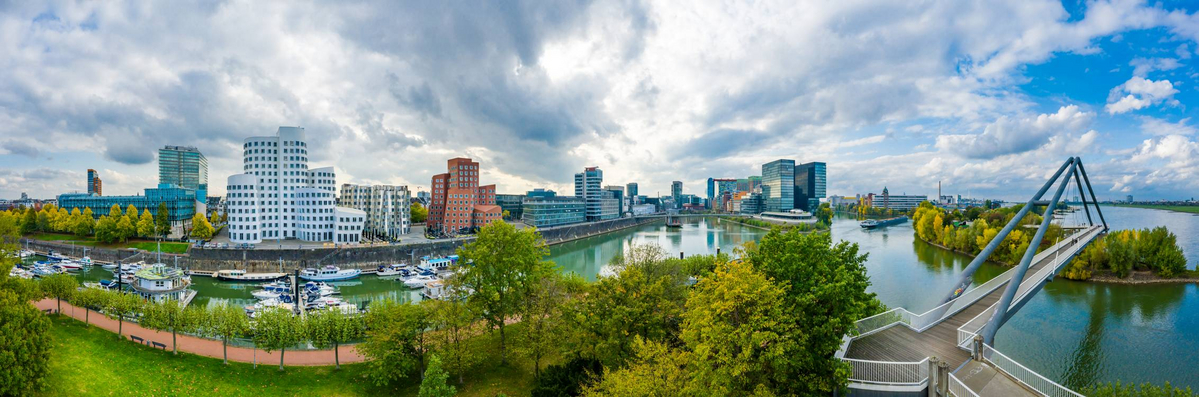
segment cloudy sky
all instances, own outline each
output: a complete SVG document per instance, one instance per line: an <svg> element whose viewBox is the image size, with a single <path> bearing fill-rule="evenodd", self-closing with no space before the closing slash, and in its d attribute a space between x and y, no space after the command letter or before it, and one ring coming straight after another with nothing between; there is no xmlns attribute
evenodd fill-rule
<svg viewBox="0 0 1199 397"><path fill-rule="evenodd" d="M671 180L683 180L688 193L702 194L705 178L759 175L761 163L779 158L828 162L829 193L847 194L882 191L934 194L939 179L948 193L1025 200L1067 156L1082 156L1100 198L1190 198L1199 190L1199 68L1199 5L1193 2L1085 1L777 1L582 1L248 2L0 2L0 198L16 198L22 191L39 198L84 189L86 168L99 169L108 194L132 194L157 183L156 149L165 145L196 145L209 158L212 193L223 194L226 177L241 170L240 143L247 137L273 134L280 124L306 127L313 166L336 166L339 182L403 184L419 190L455 156L470 156L482 163L482 182L499 184L500 193L518 193L537 186L571 192L572 174L586 166L601 166L608 184L640 183L643 194L667 193Z"/></svg>

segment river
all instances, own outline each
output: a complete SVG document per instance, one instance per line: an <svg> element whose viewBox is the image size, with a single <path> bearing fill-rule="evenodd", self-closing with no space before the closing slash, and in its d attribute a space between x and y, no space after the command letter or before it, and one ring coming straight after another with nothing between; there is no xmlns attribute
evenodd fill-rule
<svg viewBox="0 0 1199 397"><path fill-rule="evenodd" d="M1059 278L1045 287L997 334L996 347L1020 363L1068 387L1077 388L1097 382L1122 381L1162 383L1199 387L1199 289L1195 284L1121 285L1070 281ZM971 258L915 240L910 222L874 231L862 230L855 219L837 216L831 226L834 239L857 243L868 256L867 267L873 284L868 288L890 307L903 307L919 313L933 307L947 292ZM659 244L669 255L727 252L747 241L756 241L766 233L762 230L714 218L687 218L681 229L668 229L661 223L639 226L599 236L551 246L549 259L566 270L594 280L603 267L632 244ZM1112 229L1140 228L1164 225L1177 235L1192 269L1199 260L1199 216L1158 210L1104 207L1103 212ZM405 289L400 283L366 275L358 280L337 283L347 301L362 302L387 298L409 301L419 299L418 291ZM219 282L209 278L194 277L195 288L199 293L193 304L205 305L225 301L243 305L253 303L250 285ZM1007 269L987 263L975 275L976 282L983 282ZM97 266L82 278L89 279L112 276Z"/></svg>

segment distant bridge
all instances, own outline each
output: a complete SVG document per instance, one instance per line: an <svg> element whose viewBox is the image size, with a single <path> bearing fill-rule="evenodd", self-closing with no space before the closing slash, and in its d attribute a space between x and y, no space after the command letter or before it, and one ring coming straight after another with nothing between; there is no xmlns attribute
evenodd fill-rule
<svg viewBox="0 0 1199 397"><path fill-rule="evenodd" d="M965 269L958 282L939 306L918 315L900 307L859 321L856 336L847 336L836 356L851 365L850 388L857 394L923 395L936 396L1081 396L1076 393L1030 370L1004 355L993 347L995 333L1048 282L1091 242L1103 235L1108 230L1080 158L1074 157L1067 160L1057 171ZM973 274L1029 212L1038 206L1046 208L1042 221L1021 261L1013 268L971 289ZM1041 252L1036 253L1053 218L1053 209L1072 180L1079 189L1089 226L1066 229L1074 232ZM1056 184L1057 188L1050 201L1041 199ZM1099 219L1098 225L1090 213L1092 205Z"/></svg>

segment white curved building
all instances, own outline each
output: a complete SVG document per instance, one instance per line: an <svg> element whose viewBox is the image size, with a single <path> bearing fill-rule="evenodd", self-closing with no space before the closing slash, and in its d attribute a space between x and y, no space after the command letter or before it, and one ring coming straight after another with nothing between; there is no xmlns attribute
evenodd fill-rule
<svg viewBox="0 0 1199 397"><path fill-rule="evenodd" d="M243 148L244 173L228 177L227 200L230 240L235 243L259 243L265 240L291 239L318 242L359 243L366 215L361 211L336 207L335 172L333 167L308 169L308 151L304 136L304 129L297 127L280 127L276 136L246 138Z"/></svg>

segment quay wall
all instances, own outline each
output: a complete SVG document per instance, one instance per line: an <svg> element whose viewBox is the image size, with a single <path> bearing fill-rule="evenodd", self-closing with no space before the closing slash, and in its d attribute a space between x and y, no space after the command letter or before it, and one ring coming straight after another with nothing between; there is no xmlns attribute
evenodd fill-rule
<svg viewBox="0 0 1199 397"><path fill-rule="evenodd" d="M192 247L187 254L175 255L162 253L162 262L169 264L177 264L182 268L194 271L209 272L224 269L244 269L250 272L290 272L301 269L326 265L371 270L380 265L396 263L417 263L422 256L452 255L461 245L474 241L473 236L463 239L383 246L360 246L309 248L271 248L260 245L257 249L209 249ZM548 244L552 245L660 221L658 218L623 218L614 220L538 230ZM87 255L96 261L111 262L154 261L158 254L134 250L120 250L97 248L88 248ZM42 254L50 250L74 257L83 256L82 248L77 246L73 252L70 244L35 240L28 240L29 248Z"/></svg>

